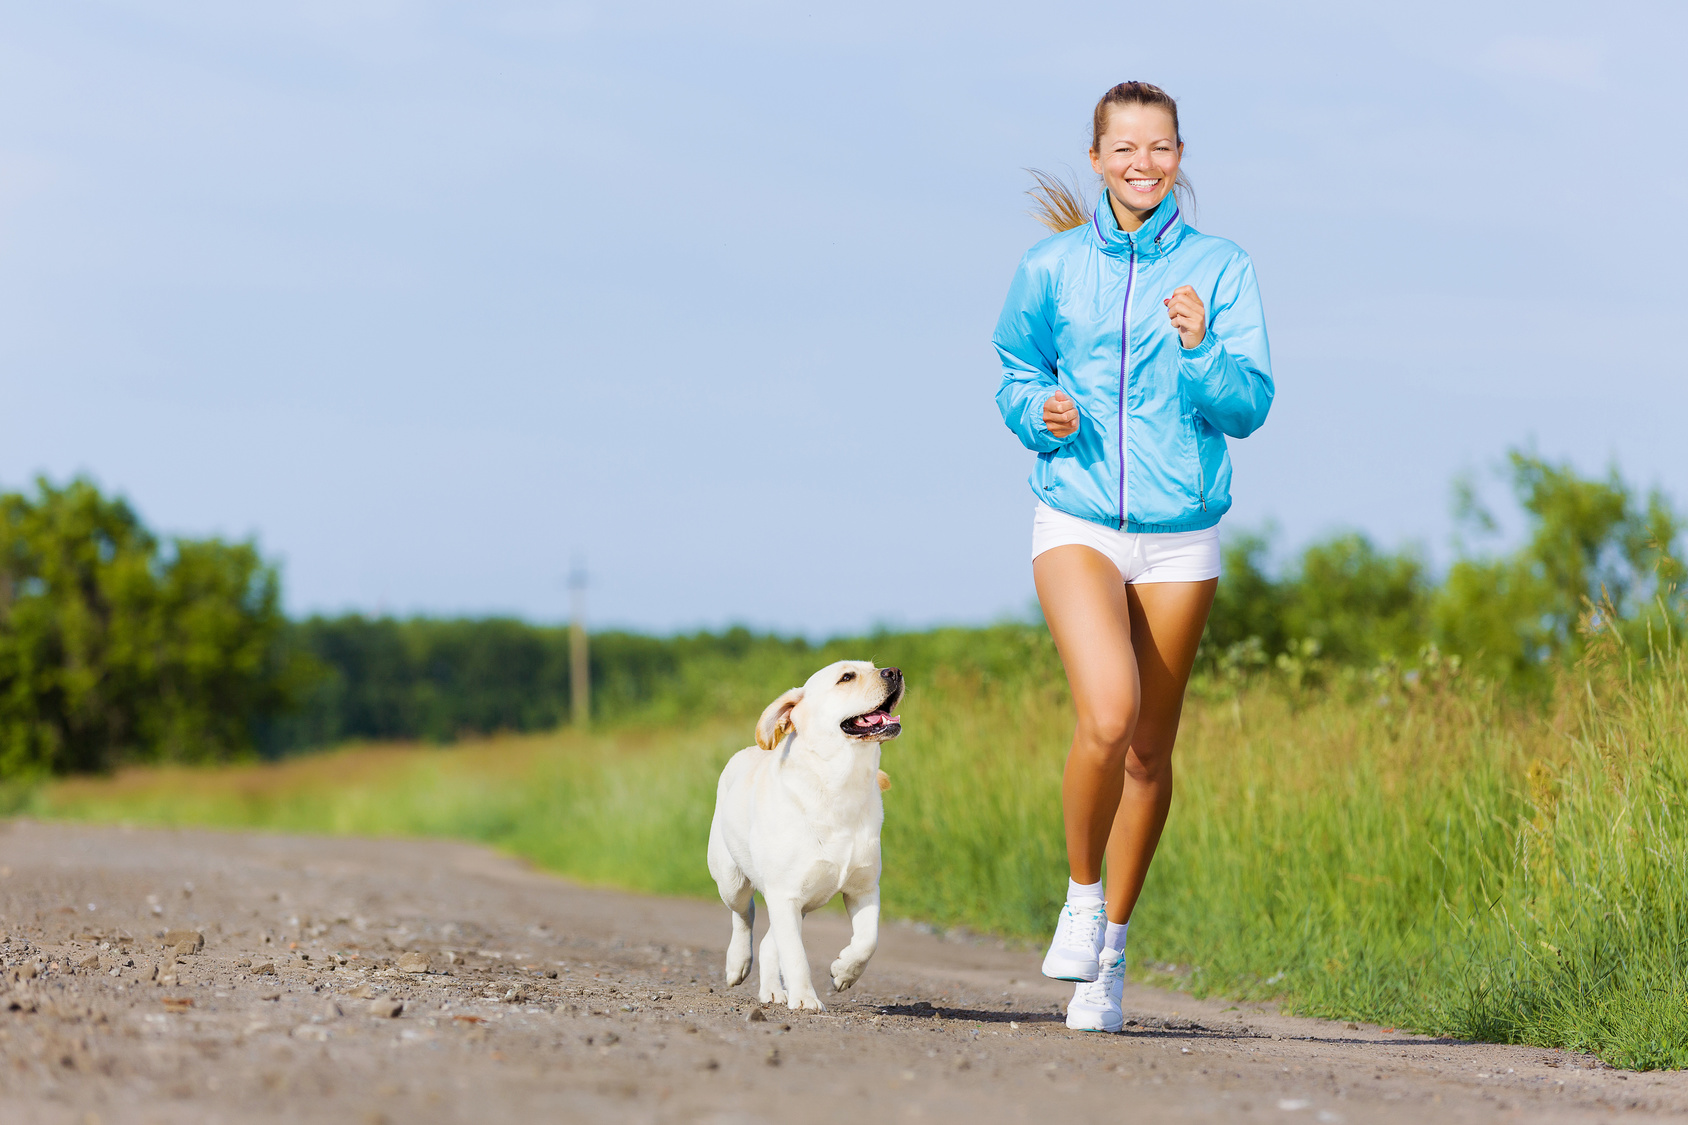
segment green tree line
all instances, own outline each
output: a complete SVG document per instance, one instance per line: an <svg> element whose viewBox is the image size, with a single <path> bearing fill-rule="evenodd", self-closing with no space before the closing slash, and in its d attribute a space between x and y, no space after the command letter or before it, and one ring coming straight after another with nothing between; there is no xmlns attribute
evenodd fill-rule
<svg viewBox="0 0 1688 1125"><path fill-rule="evenodd" d="M255 744L267 757L357 739L418 739L443 742L468 734L550 729L570 720L570 648L568 627L535 625L511 618L451 619L347 616L310 618L289 626L288 645L314 672L291 709L264 718ZM621 631L600 631L590 637L591 709L594 718L613 722L644 711L663 694L671 694L689 666L738 663L753 653L802 654L811 648L804 640L756 634L741 628L661 638Z"/></svg>
<svg viewBox="0 0 1688 1125"><path fill-rule="evenodd" d="M284 754L356 739L449 740L463 734L547 729L569 719L568 630L505 618L284 617L276 571L250 542L158 537L143 526L130 505L79 479L61 487L39 478L30 493L0 493L0 780L109 769L126 763L213 761ZM1477 545L1499 525L1467 481L1455 490L1466 546L1440 581L1416 550L1385 551L1357 532L1314 542L1286 567L1274 567L1263 535L1232 536L1201 656L1203 674L1245 674L1317 660L1342 666L1411 665L1433 652L1461 657L1468 666L1526 695L1544 692L1556 669L1579 658L1587 617L1606 618L1645 653L1649 635L1680 627L1685 615L1680 518L1659 492L1641 495L1615 472L1594 480L1524 451L1509 454L1507 479L1526 523L1524 542L1510 551L1481 551ZM605 721L713 712L743 704L724 684L756 668L761 679L796 676L821 645L739 629L662 638L611 630L591 637L592 714ZM869 648L892 648L883 637L861 639Z"/></svg>

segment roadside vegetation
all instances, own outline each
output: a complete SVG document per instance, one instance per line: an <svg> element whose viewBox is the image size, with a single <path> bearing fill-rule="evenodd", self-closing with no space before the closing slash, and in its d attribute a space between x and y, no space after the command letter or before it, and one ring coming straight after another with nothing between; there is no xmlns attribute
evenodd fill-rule
<svg viewBox="0 0 1688 1125"><path fill-rule="evenodd" d="M1131 932L1135 972L1204 994L1283 999L1293 1010L1464 1037L1591 1050L1617 1066L1688 1066L1688 684L1676 519L1662 499L1514 454L1510 476L1529 526L1523 545L1504 555L1468 554L1437 584L1414 555L1383 553L1356 535L1317 545L1280 573L1259 541L1234 542L1180 739L1178 801ZM669 653L590 731L511 733L441 745L379 743L222 768L154 767L12 787L15 810L59 818L341 833L426 834L485 841L577 878L666 893L713 894L701 859L720 764L744 744L765 701L824 662L847 655L902 665L911 683L903 736L886 747L885 897L890 914L1030 939L1043 936L1064 889L1058 770L1071 731L1071 707L1047 631L1032 623L809 643L771 638L639 640ZM1468 500L1469 527L1481 531L1487 517Z"/></svg>

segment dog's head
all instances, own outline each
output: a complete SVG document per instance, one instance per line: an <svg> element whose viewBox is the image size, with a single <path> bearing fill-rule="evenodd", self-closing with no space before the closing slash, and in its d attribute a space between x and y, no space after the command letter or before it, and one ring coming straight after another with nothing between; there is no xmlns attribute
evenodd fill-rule
<svg viewBox="0 0 1688 1125"><path fill-rule="evenodd" d="M817 671L803 686L785 692L765 709L756 727L757 744L765 750L773 750L790 729L817 734L836 729L847 739L882 742L900 735L900 719L892 712L904 693L904 677L898 668L877 668L867 661L840 661Z"/></svg>

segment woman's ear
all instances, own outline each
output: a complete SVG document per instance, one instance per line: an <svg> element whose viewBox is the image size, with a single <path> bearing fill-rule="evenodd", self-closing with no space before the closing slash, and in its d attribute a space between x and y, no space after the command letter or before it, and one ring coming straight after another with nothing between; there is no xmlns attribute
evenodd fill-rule
<svg viewBox="0 0 1688 1125"><path fill-rule="evenodd" d="M766 751L771 751L777 746L788 730L792 729L791 712L803 698L804 689L800 687L788 690L767 706L756 725L756 740L759 747Z"/></svg>

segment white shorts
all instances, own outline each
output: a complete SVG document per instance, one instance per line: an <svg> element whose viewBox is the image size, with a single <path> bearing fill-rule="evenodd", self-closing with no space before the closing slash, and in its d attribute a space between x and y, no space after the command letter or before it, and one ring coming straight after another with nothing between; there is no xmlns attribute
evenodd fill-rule
<svg viewBox="0 0 1688 1125"><path fill-rule="evenodd" d="M1115 562L1125 584L1205 581L1220 576L1221 556L1218 526L1196 531L1164 533L1138 533L1126 532L1061 512L1040 501L1035 508L1032 541L1032 558L1057 546L1078 545L1094 548Z"/></svg>

